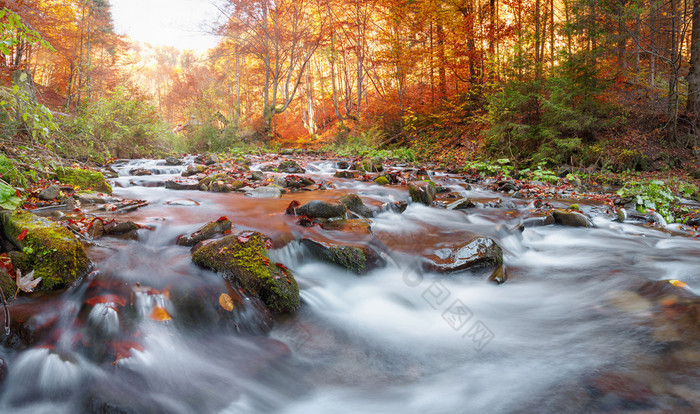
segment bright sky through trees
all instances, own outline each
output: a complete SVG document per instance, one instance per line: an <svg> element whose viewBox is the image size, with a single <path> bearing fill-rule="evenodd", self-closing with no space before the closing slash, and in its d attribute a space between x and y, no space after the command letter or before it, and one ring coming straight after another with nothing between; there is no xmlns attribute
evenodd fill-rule
<svg viewBox="0 0 700 414"><path fill-rule="evenodd" d="M110 0L112 7L112 14L117 32L126 34L135 40L148 43L154 46L163 45L176 47L180 49L190 49L198 51L204 51L216 45L217 37L206 34L207 29L220 13L208 0Z"/></svg>

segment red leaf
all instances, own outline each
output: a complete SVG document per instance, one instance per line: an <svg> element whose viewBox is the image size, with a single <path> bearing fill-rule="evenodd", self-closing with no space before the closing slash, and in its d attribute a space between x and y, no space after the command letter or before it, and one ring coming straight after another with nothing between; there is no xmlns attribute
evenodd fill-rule
<svg viewBox="0 0 700 414"><path fill-rule="evenodd" d="M24 239L27 235L28 231L28 229L25 229L21 231L17 238L20 241Z"/></svg>
<svg viewBox="0 0 700 414"><path fill-rule="evenodd" d="M291 215L296 215L296 210L300 205L299 201L293 200L288 206L286 209L286 214Z"/></svg>
<svg viewBox="0 0 700 414"><path fill-rule="evenodd" d="M216 220L218 222L227 221L230 219L226 216L221 216L220 218Z"/></svg>

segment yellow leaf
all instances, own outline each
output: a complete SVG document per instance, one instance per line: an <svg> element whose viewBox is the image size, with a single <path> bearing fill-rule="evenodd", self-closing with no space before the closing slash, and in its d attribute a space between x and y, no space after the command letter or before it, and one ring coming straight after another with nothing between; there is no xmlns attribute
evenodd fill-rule
<svg viewBox="0 0 700 414"><path fill-rule="evenodd" d="M233 301L230 295L226 294L227 293L222 293L219 297L219 303L222 308L230 312L233 311L234 305Z"/></svg>
<svg viewBox="0 0 700 414"><path fill-rule="evenodd" d="M681 281L677 280L673 279L675 280L669 280L669 283L677 287L688 288L688 285Z"/></svg>
<svg viewBox="0 0 700 414"><path fill-rule="evenodd" d="M161 307L158 306L154 307L149 317L153 320L158 321L165 321L172 320L172 318L168 311Z"/></svg>

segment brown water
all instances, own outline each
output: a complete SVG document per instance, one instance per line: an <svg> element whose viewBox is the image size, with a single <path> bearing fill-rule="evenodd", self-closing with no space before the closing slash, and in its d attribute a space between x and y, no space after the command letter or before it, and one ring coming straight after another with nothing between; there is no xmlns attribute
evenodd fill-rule
<svg viewBox="0 0 700 414"><path fill-rule="evenodd" d="M409 198L407 188L333 179L330 161L308 161L314 180L331 182L335 189L287 194L278 199L254 199L241 194L170 190L155 186L179 172L150 161L134 161L121 171L141 165L163 174L146 177L121 176L115 180L115 195L151 201L149 206L115 217L153 227L139 231L139 240L101 239L88 251L97 269L80 284L41 305L28 298L13 306L13 314L30 313L31 347L18 351L5 346L0 352L8 367L0 399L0 412L27 413L125 412L132 413L514 413L617 412L656 412L700 409L699 359L693 348L677 338L662 337L655 325L661 317L651 301L631 293L647 280L680 279L695 293L700 289L700 241L632 223L614 223L598 204L581 205L593 218L598 228L583 229L554 226L527 228L521 234L515 226L530 213L527 200L515 200L518 209L482 208L459 212L411 204L403 214L384 211L372 218L372 232L387 248L388 265L361 277L311 258L298 242L302 237L343 241L344 233L300 226L283 212L291 200L333 199L352 191L373 206ZM230 218L238 230L258 230L274 239L273 258L293 270L300 286L303 305L297 313L274 320L250 298L236 297L236 314L228 314L219 307L217 295L228 290L220 276L193 265L187 248L175 245L176 238L224 215ZM488 283L480 273L443 276L420 271L418 257L468 240L475 235L491 236L503 246L510 279L501 286ZM466 191L461 177L435 176L436 180L462 195L485 201L504 196L478 187ZM596 385L609 373L637 379L642 386ZM150 317L161 307L173 318L161 322Z"/></svg>

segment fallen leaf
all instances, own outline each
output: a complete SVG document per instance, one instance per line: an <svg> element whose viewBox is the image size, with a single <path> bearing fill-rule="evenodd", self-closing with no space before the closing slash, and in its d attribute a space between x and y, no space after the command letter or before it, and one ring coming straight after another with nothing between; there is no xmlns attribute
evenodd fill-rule
<svg viewBox="0 0 700 414"><path fill-rule="evenodd" d="M225 293L221 293L219 297L219 303L222 308L230 312L232 312L234 307L234 304L232 299L231 296Z"/></svg>
<svg viewBox="0 0 700 414"><path fill-rule="evenodd" d="M34 279L34 270L33 270L23 277L19 269L16 269L17 280L17 285L20 290L26 293L31 293L38 284L42 279L41 277Z"/></svg>
<svg viewBox="0 0 700 414"><path fill-rule="evenodd" d="M682 281L673 279L674 280L669 280L669 283L677 287L688 288L688 285Z"/></svg>
<svg viewBox="0 0 700 414"><path fill-rule="evenodd" d="M172 318L168 311L162 307L158 306L157 306L155 307L154 307L149 317L151 319L157 321L165 321L172 320Z"/></svg>
<svg viewBox="0 0 700 414"><path fill-rule="evenodd" d="M25 229L21 231L17 238L20 241L24 239L27 235L28 231L28 229Z"/></svg>

